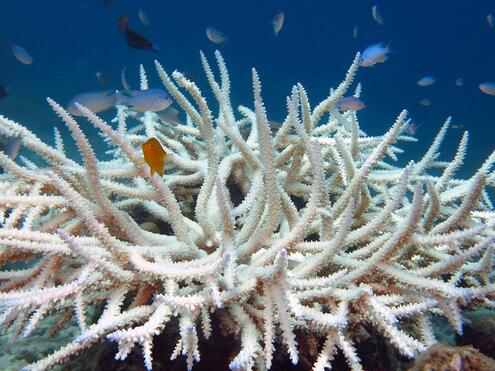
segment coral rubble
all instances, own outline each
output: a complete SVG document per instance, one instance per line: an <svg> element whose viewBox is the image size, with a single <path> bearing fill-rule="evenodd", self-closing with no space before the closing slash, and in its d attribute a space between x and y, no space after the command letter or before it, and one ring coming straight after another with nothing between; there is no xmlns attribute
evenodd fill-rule
<svg viewBox="0 0 495 371"><path fill-rule="evenodd" d="M439 148L450 124L447 120L422 159L403 168L392 164L402 151L396 143L416 140L407 134L408 116L404 110L384 135L368 137L358 122L356 111L339 112L336 104L352 86L358 67L358 54L341 84L312 109L309 96L301 84L296 84L287 100L287 116L280 126L272 128L262 99L260 77L252 69L254 108L239 106L236 114L230 100L230 78L222 56L217 51L218 79L202 53L201 60L219 109L215 113L196 84L177 71L169 76L157 61L155 66L165 87L188 117L186 122L168 122L150 111L138 116L119 105L113 126L79 104L83 117L101 131L110 148L111 160L99 160L78 122L51 98L47 101L70 130L84 161L80 164L67 156L61 135L55 130L55 145L51 147L21 125L0 115L0 134L9 137L21 135L23 147L35 152L47 163L43 166L23 157L21 166L0 152L0 164L5 171L0 177L0 326L14 330L14 337L27 337L49 316L55 333L75 318L80 335L53 353L24 367L28 370L41 370L62 362L104 339L118 343L117 359L124 360L136 345L141 346L146 369L153 368L153 337L174 328L168 324L177 316L176 347L170 350L172 360L184 355L189 370L200 360L202 339L212 335L212 321L240 344L240 350L230 362L230 369L270 369L275 348L284 349L295 365L301 356L296 331L314 334L321 342L313 369L324 370L340 349L353 371L363 368L355 344L370 325L403 355L412 358L437 343L430 322L432 316L444 315L459 334L463 329L462 309L475 304L493 308L494 211L486 189L494 185L494 152L469 180L455 177L466 152L468 133L464 133L452 162L439 160ZM141 144L155 136L170 154L163 177L151 175L141 156ZM148 89L146 74L141 67L141 89ZM358 83L352 95L359 97L361 89Z"/></svg>
<svg viewBox="0 0 495 371"><path fill-rule="evenodd" d="M437 344L431 347L418 358L413 366L409 371L434 371L438 370L447 371L456 371L469 370L474 371L491 370L495 370L495 360L484 355L470 346L462 346L452 347L442 344Z"/></svg>

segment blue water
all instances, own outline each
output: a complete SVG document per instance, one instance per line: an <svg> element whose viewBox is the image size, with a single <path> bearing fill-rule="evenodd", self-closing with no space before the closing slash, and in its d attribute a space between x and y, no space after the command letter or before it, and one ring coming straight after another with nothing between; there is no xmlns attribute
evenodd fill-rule
<svg viewBox="0 0 495 371"><path fill-rule="evenodd" d="M23 123L43 139L51 142L53 126L64 127L43 100L48 96L64 104L76 93L102 89L94 76L97 71L104 72L110 81L110 88L120 88L120 70L126 65L131 86L138 87L137 73L139 63L144 64L153 86L160 86L152 62L156 57L169 72L175 69L194 73L198 83L207 96L211 96L200 66L199 50L203 50L212 61L214 49L219 48L227 61L231 74L233 103L252 106L250 67L257 67L262 79L264 99L271 119L280 120L285 112L285 99L294 83L301 82L307 89L313 106L326 96L330 87L335 87L342 79L356 52L373 43L389 42L393 51L389 60L372 68L360 69L357 80L363 83L363 99L367 106L359 115L361 127L370 134L381 134L391 125L402 108L407 108L416 122L421 124L417 134L420 143L406 145L408 152L404 159L417 159L426 149L446 117L452 115L454 124L462 124L470 133L470 148L463 175L470 175L491 151L495 147L493 141L495 98L479 92L478 83L495 80L495 30L488 26L486 19L487 13L495 13L495 1L379 1L209 1L114 0L114 6L106 6L101 0L1 0L0 5L0 83L9 86L9 96L0 101L0 113ZM117 19L124 14L128 15L132 27L156 42L161 50L157 53L129 48L116 28ZM19 44L28 50L35 62L28 66L20 64L10 53L11 43ZM230 39L227 44L218 47L205 37L205 28L210 25L220 30ZM285 24L278 37L274 37L269 21L279 9L285 13ZM451 130L442 152L451 155L463 130ZM424 88L416 86L416 80L425 75L434 75L438 80L434 86ZM379 27L370 15L372 4L377 4L385 24ZM149 29L140 23L137 14L139 8L143 9L151 21ZM425 98L433 101L430 107L419 106L418 101ZM456 87L453 81L460 77L464 79L464 87ZM357 24L359 31L358 39L352 39L352 30ZM94 136L93 128L85 124L88 135ZM112 118L114 111L102 114L106 118ZM211 100L212 110L216 110L216 104Z"/></svg>

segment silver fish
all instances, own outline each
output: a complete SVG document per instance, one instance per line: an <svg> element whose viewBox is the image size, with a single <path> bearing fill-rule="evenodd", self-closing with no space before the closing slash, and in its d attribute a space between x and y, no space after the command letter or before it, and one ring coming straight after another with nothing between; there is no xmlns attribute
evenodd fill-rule
<svg viewBox="0 0 495 371"><path fill-rule="evenodd" d="M219 45L223 44L227 41L227 37L222 33L211 26L206 29L206 34L208 39L214 43L219 44Z"/></svg>
<svg viewBox="0 0 495 371"><path fill-rule="evenodd" d="M283 12L278 12L274 17L273 22L272 20L273 30L276 37L282 28L284 23L285 15Z"/></svg>
<svg viewBox="0 0 495 371"><path fill-rule="evenodd" d="M495 20L493 15L492 14L488 14L487 17L487 21L489 26L492 28L495 26Z"/></svg>
<svg viewBox="0 0 495 371"><path fill-rule="evenodd" d="M480 84L479 83L479 88L484 94L495 96L495 83L493 82L485 82Z"/></svg>
<svg viewBox="0 0 495 371"><path fill-rule="evenodd" d="M14 44L11 48L11 50L15 58L20 62L24 64L29 65L33 63L33 59L31 56L25 49L18 45Z"/></svg>
<svg viewBox="0 0 495 371"><path fill-rule="evenodd" d="M381 15L378 10L378 9L376 5L373 5L372 8L372 15L373 19L378 23L376 24L382 25L384 24L383 19Z"/></svg>
<svg viewBox="0 0 495 371"><path fill-rule="evenodd" d="M76 102L86 107L95 113L103 112L109 109L115 105L116 101L115 92L113 91L97 91L93 92L82 93L75 96L71 99L66 108L69 113L76 116L82 116L82 112L76 107Z"/></svg>
<svg viewBox="0 0 495 371"><path fill-rule="evenodd" d="M139 9L138 14L138 16L141 22L147 27L151 26L150 25L150 23L149 19L142 9Z"/></svg>
<svg viewBox="0 0 495 371"><path fill-rule="evenodd" d="M174 102L168 93L161 89L149 89L147 90L129 90L118 92L117 95L116 104L125 105L129 107L132 111L141 112L145 112L149 111L154 112L161 111L169 107Z"/></svg>
<svg viewBox="0 0 495 371"><path fill-rule="evenodd" d="M127 80L126 73L126 66L124 66L121 72L121 81L122 85L125 90L129 90L131 89L129 84Z"/></svg>
<svg viewBox="0 0 495 371"><path fill-rule="evenodd" d="M6 148L6 153L9 158L14 161L17 157L19 153L23 136L17 136L8 141L5 148Z"/></svg>
<svg viewBox="0 0 495 371"><path fill-rule="evenodd" d="M423 87L429 86L433 85L436 81L436 79L432 76L424 76L419 80L417 81L417 85Z"/></svg>

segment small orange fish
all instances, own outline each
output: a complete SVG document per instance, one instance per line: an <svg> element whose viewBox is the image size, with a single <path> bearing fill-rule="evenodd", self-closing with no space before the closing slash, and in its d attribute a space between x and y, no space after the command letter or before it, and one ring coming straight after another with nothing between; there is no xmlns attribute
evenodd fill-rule
<svg viewBox="0 0 495 371"><path fill-rule="evenodd" d="M165 159L168 155L163 148L160 143L156 138L151 138L142 144L142 148L145 162L149 165L151 177L156 172L161 176L163 176L164 170L164 165Z"/></svg>

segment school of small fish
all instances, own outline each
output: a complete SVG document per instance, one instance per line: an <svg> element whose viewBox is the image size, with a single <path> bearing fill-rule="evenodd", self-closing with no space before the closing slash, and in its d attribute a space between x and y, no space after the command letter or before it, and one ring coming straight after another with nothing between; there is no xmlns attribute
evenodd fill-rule
<svg viewBox="0 0 495 371"><path fill-rule="evenodd" d="M127 78L127 69L124 65L121 71L120 80L123 90L108 90L109 81L105 73L99 71L94 74L99 84L104 90L79 93L70 99L66 107L68 112L76 117L83 114L78 110L76 103L83 105L96 113L104 112L118 105L125 105L130 110L136 112L155 112L161 120L171 125L180 122L180 112L171 106L173 101L170 95L162 89L132 90ZM130 26L129 16L123 15L118 19L117 28L124 40L130 48L158 52L159 50L156 43L136 29ZM142 145L145 160L148 164L152 175L156 172L163 176L164 160L167 155L157 138L152 138ZM368 45L362 52L358 63L362 67L373 67L388 60L392 52L390 45L384 42ZM352 96L342 98L336 102L336 108L342 111L359 111L366 107L364 103L360 98ZM33 58L26 48L14 43L10 43L10 54L20 63L27 66L33 64ZM208 40L217 45L225 45L228 40L226 34L209 25L206 29L206 36ZM285 12L277 11L269 22L272 28L274 36L278 36L283 28L286 20ZM22 137L11 138L5 147L10 158L15 159L19 151L22 141ZM137 17L141 24L152 32L153 28L150 19L145 11L141 7L137 12ZM375 3L371 8L371 17L377 25L381 26L385 25L381 10ZM495 96L495 82L486 81L478 85L479 90L486 95ZM437 78L431 75L425 75L415 82L420 87L428 87L436 84ZM407 126L407 133L415 135L419 126L411 120ZM9 89L4 85L0 85L0 101L8 97ZM486 21L489 28L495 28L495 19L492 13L486 15ZM428 107L433 103L426 97L417 102L424 107ZM359 33L359 26L355 25L352 31L352 38L357 40ZM454 80L454 85L458 87L464 86L464 79L460 77ZM112 8L115 4L113 0L100 0L106 5ZM457 128L464 127L458 123Z"/></svg>

